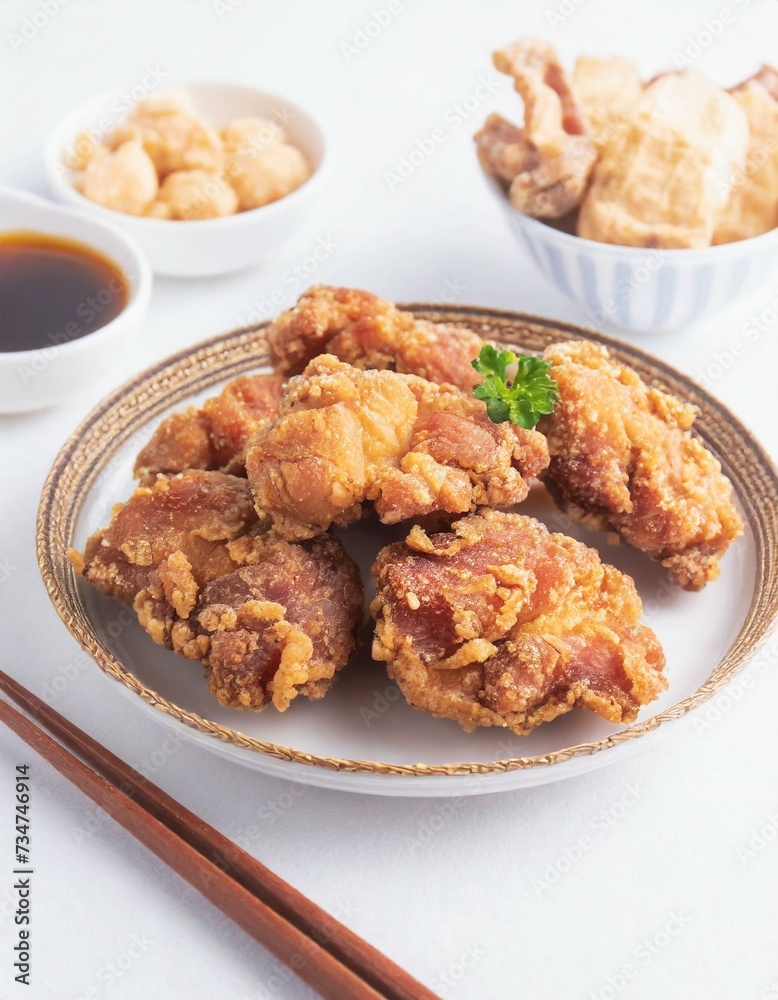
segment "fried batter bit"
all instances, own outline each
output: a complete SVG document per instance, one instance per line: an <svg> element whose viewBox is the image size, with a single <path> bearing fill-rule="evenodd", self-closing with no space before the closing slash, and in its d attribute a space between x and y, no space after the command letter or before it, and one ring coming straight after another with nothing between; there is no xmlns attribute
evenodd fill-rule
<svg viewBox="0 0 778 1000"><path fill-rule="evenodd" d="M372 656L384 661L409 703L438 717L454 719L468 732L479 726L502 726L522 734L581 705L614 723L634 721L640 706L652 701L666 686L663 651L653 631L640 623L641 603L631 578L601 563L597 552L562 534L551 534L541 523L529 517L487 510L455 522L449 532L430 534L415 525L405 542L382 549L373 568L378 592L370 608L377 622Z"/></svg>
<svg viewBox="0 0 778 1000"><path fill-rule="evenodd" d="M560 399L551 415L542 419L539 428L546 434L552 461L542 478L559 507L574 518L599 529L617 531L622 538L666 567L672 579L686 590L699 590L719 575L718 560L743 530L742 520L732 500L732 487L716 458L690 432L697 410L664 392L648 387L634 370L612 359L605 348L582 340L551 346L543 356L553 364L550 374L559 385Z"/></svg>
<svg viewBox="0 0 778 1000"><path fill-rule="evenodd" d="M278 421L252 441L247 457L247 471L258 511L271 519L278 535L291 540L313 537L333 524L346 525L361 518L365 501L372 503L380 519L388 524L439 512L454 514L468 512L481 505L509 506L526 498L529 480L545 468L548 459L546 443L541 434L508 423L494 424L488 418L483 404L451 386L441 386L418 377L387 371L359 370L328 354L316 358L286 389Z"/></svg>
<svg viewBox="0 0 778 1000"><path fill-rule="evenodd" d="M493 61L497 70L513 77L515 89L524 103L524 122L521 128L492 113L475 137L479 160L486 171L509 185L509 199L514 208L531 216L545 218L561 218L580 205L598 154L589 132L588 123L553 47L537 39L523 39L493 53Z"/></svg>

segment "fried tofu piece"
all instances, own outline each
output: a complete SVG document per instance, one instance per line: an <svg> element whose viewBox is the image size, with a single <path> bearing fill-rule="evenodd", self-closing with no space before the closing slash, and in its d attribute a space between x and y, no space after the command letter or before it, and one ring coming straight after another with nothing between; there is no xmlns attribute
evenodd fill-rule
<svg viewBox="0 0 778 1000"><path fill-rule="evenodd" d="M177 553L184 557L198 588L238 566L230 551L230 542L257 528L257 518L247 480L213 471L193 470L173 476L160 477L150 486L139 486L125 504L116 504L110 524L94 533L87 541L83 555L72 548L68 553L74 568L90 583L109 596L131 604L140 590L146 587L152 574L162 562Z"/></svg>
<svg viewBox="0 0 778 1000"><path fill-rule="evenodd" d="M478 356L484 341L475 333L450 324L436 324L416 319L412 313L398 309L394 304L374 294L356 289L320 285L309 288L293 307L280 314L270 325L267 335L271 362L275 368L286 374L299 374L312 359L322 354L330 354L357 368L387 370L416 375L441 384L448 383L468 392L481 379L470 363Z"/></svg>
<svg viewBox="0 0 778 1000"><path fill-rule="evenodd" d="M552 345L543 356L552 363L551 375L559 385L560 399L551 415L542 418L539 428L546 434L551 460L542 478L560 508L577 520L603 530L614 530L627 542L666 567L673 581L686 590L699 590L719 575L718 561L731 543L743 533L743 522L732 500L732 486L717 460L690 431L697 410L659 389L649 388L635 371L611 358L605 348L585 341Z"/></svg>
<svg viewBox="0 0 778 1000"><path fill-rule="evenodd" d="M150 440L137 456L133 473L144 482L152 481L157 474L180 472L190 469L219 470L238 475L244 474L246 446L253 435L266 426L277 416L283 383L283 377L270 373L259 373L234 379L228 383L219 395L207 399L200 409L193 407L174 413L163 420Z"/></svg>
<svg viewBox="0 0 778 1000"><path fill-rule="evenodd" d="M204 587L197 587L185 562L172 559L160 566L134 601L140 622L155 641L190 659L201 660L208 668L210 692L226 707L259 711L270 705L283 712L297 696L320 700L354 650L363 615L364 596L358 570L337 539L326 534L303 544L290 544L271 535L246 536L233 546L233 555L243 565L208 582ZM196 602L180 602L180 595L196 590Z"/></svg>
<svg viewBox="0 0 778 1000"><path fill-rule="evenodd" d="M384 662L410 704L437 717L453 719L468 732L480 726L501 726L522 735L578 706L589 708L612 723L634 722L640 706L652 701L666 687L663 652L655 634L640 622L642 606L631 578L600 562L597 552L568 537L550 533L539 521L519 515L485 510L454 523L449 531L431 534L415 525L405 542L383 548L373 568L378 590L370 608L377 622L372 656Z"/></svg>
<svg viewBox="0 0 778 1000"><path fill-rule="evenodd" d="M486 171L509 185L509 199L514 208L534 217L559 218L574 210L582 201L596 157L596 150L588 131L588 124L553 47L537 39L523 39L493 53L493 61L497 70L513 77L515 89L524 103L524 123L520 129L498 115L491 114L475 138L479 160Z"/></svg>
<svg viewBox="0 0 778 1000"><path fill-rule="evenodd" d="M572 88L589 124L589 132L599 154L623 132L641 97L643 89L642 82L634 64L622 57L600 57L583 55L577 60L572 76Z"/></svg>
<svg viewBox="0 0 778 1000"><path fill-rule="evenodd" d="M715 217L728 199L730 182L744 166L749 138L747 117L737 101L700 73L691 71L661 75L647 86L621 134L605 148L594 171L592 182L581 206L577 226L578 236L602 242L631 246L659 248L705 247L711 244Z"/></svg>
<svg viewBox="0 0 778 1000"><path fill-rule="evenodd" d="M387 371L359 370L328 354L315 359L287 385L278 421L252 440L245 462L260 516L270 517L279 536L292 540L308 538L326 530L331 524L346 525L362 517L364 503L371 502L381 521L389 524L434 513L465 513L481 505L509 506L527 497L527 482L547 465L547 447L541 434L506 423L494 424L488 418L483 404L451 386L441 386L418 377Z"/></svg>
<svg viewBox="0 0 778 1000"><path fill-rule="evenodd" d="M756 78L734 90L732 96L746 114L750 132L750 142L743 171L735 177L728 202L715 218L713 244L727 243L756 236L778 227L778 82L774 95Z"/></svg>

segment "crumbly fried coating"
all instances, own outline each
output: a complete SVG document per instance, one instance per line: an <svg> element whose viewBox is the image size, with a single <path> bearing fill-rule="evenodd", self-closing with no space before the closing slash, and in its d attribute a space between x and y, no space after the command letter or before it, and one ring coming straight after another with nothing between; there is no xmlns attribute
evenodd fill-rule
<svg viewBox="0 0 778 1000"><path fill-rule="evenodd" d="M635 65L623 57L603 57L582 55L577 61L572 74L572 87L589 123L589 130L598 154L622 133L642 94L643 86Z"/></svg>
<svg viewBox="0 0 778 1000"><path fill-rule="evenodd" d="M735 177L728 202L716 217L712 241L714 245L753 237L778 227L778 82L774 96L755 78L732 91L733 98L745 112L750 129L750 142L743 171Z"/></svg>
<svg viewBox="0 0 778 1000"><path fill-rule="evenodd" d="M198 169L196 170L178 170L167 175L161 185L158 196L159 201L166 203L170 210L168 217L172 219L185 220L198 220L222 217L234 214L238 207L238 198L236 192L217 173Z"/></svg>
<svg viewBox="0 0 778 1000"><path fill-rule="evenodd" d="M282 198L298 188L310 177L311 169L306 157L298 147L285 143L256 148L245 144L228 154L225 163L225 175L230 185L237 193L240 210L248 210L258 208Z"/></svg>
<svg viewBox="0 0 778 1000"><path fill-rule="evenodd" d="M559 386L560 398L552 414L542 419L539 427L546 435L552 460L542 478L558 505L575 519L618 532L624 540L667 567L672 579L686 590L699 590L719 575L718 560L743 530L742 520L732 500L732 486L722 472L719 461L689 432L696 415L695 408L657 389L649 388L635 371L611 358L605 348L585 341L553 345L543 355L553 366L550 373Z"/></svg>
<svg viewBox="0 0 778 1000"><path fill-rule="evenodd" d="M150 486L139 486L125 504L116 505L109 525L93 534L87 541L83 555L72 549L67 552L76 571L106 595L130 604L139 592L146 587L152 574L163 561L177 553L185 559L196 584L200 586L234 569L238 563L230 555L230 542L257 528L257 520L248 483L243 479L213 471L192 470L175 476L160 477Z"/></svg>
<svg viewBox="0 0 778 1000"><path fill-rule="evenodd" d="M493 53L495 69L511 76L524 105L524 124L519 129L497 115L491 115L475 139L480 161L485 170L509 184L509 199L516 209L534 217L558 218L568 214L580 204L596 159L596 148L588 132L588 124L553 47L537 39L523 39Z"/></svg>
<svg viewBox="0 0 778 1000"><path fill-rule="evenodd" d="M657 636L640 621L642 606L631 578L600 562L597 552L568 537L550 533L540 522L524 516L487 510L455 522L449 531L431 535L415 525L405 542L383 548L373 568L378 590L370 608L377 622L372 656L384 662L410 704L439 717L454 719L468 732L479 726L502 726L522 735L579 705L614 723L634 721L640 706L652 701L665 687L664 658Z"/></svg>
<svg viewBox="0 0 778 1000"><path fill-rule="evenodd" d="M434 382L452 384L467 392L482 378L474 370L471 363L477 357L484 342L476 333L448 324L435 324L417 319L410 313L399 309L392 303L376 295L356 289L320 285L309 288L291 309L281 313L269 326L267 336L271 361L274 367L287 374L299 374L311 360L321 354L331 354L356 368L389 370L416 375Z"/></svg>
<svg viewBox="0 0 778 1000"><path fill-rule="evenodd" d="M286 387L278 421L251 441L245 464L259 513L272 517L275 530L286 539L304 539L327 529L331 524L346 525L362 516L364 502L371 502L384 524L438 512L465 513L481 505L509 506L526 498L528 480L547 466L547 447L541 434L506 423L494 424L488 418L483 404L451 386L441 386L418 377L388 371L360 370L325 354L311 362L300 376L293 378Z"/></svg>
<svg viewBox="0 0 778 1000"><path fill-rule="evenodd" d="M134 474L144 482L152 481L157 474L180 472L190 469L219 470L237 475L245 474L245 451L250 438L277 417L283 383L283 377L270 372L239 377L229 382L219 395L207 399L200 409L193 407L174 413L162 421L154 435L138 455L134 467Z"/></svg>
<svg viewBox="0 0 778 1000"><path fill-rule="evenodd" d="M78 188L85 197L107 208L134 215L142 215L157 195L158 183L153 163L139 142L127 141L110 153L102 149L90 158L78 180Z"/></svg>
<svg viewBox="0 0 778 1000"><path fill-rule="evenodd" d="M218 171L223 167L224 153L218 133L208 124L189 111L176 110L172 107L166 110L152 109L147 105L145 110L138 109L132 116L118 126L106 139L107 148L114 148L124 142L131 140L139 142L152 161L160 180L164 180L168 174L182 170L197 170Z"/></svg>
<svg viewBox="0 0 778 1000"><path fill-rule="evenodd" d="M688 71L661 75L647 86L620 135L604 149L581 207L577 225L578 236L602 242L631 246L663 248L705 247L711 244L715 216L728 199L729 186L736 173L743 168L749 140L748 121L737 101L700 73Z"/></svg>
<svg viewBox="0 0 778 1000"><path fill-rule="evenodd" d="M232 545L233 557L245 564L199 588L184 560L171 557L151 576L148 587L139 593L134 604L141 623L155 641L188 658L201 660L209 670L209 689L225 707L260 711L271 703L282 712L298 694L315 700L322 698L356 646L356 635L362 621L364 598L358 570L335 537L324 535L303 544L293 544L268 536L247 536Z"/></svg>

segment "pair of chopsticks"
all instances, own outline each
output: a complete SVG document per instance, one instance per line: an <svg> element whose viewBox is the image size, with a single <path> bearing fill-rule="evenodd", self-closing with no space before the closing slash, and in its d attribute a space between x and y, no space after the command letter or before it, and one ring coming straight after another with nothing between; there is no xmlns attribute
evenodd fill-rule
<svg viewBox="0 0 778 1000"><path fill-rule="evenodd" d="M434 994L373 947L78 728L0 670L0 689L35 719L44 724L56 740L5 701L0 699L0 720L149 849L327 1000L437 1000Z"/></svg>

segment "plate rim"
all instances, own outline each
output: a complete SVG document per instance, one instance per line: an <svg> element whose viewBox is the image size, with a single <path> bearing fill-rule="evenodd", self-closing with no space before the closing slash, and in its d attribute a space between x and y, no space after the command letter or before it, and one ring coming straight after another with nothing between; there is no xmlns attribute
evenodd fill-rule
<svg viewBox="0 0 778 1000"><path fill-rule="evenodd" d="M757 579L749 610L735 638L714 667L709 678L686 698L659 713L598 740L564 747L546 754L493 761L432 764L406 764L313 754L250 736L182 708L143 683L111 653L90 625L78 592L75 574L64 554L70 542L63 528L73 526L90 487L118 448L132 434L134 425L143 426L174 404L220 381L268 364L264 333L272 320L229 330L172 354L126 380L92 409L61 446L42 489L36 524L36 559L48 595L64 624L102 671L171 719L234 746L287 761L330 770L419 777L484 774L552 766L577 757L590 756L632 740L640 739L664 724L681 718L722 690L759 649L778 617L778 471L764 448L740 419L696 382L666 362L629 343L584 327L521 312L468 305L415 302L397 305L431 321L489 328L494 322L513 329L503 339L505 343L518 341L517 326L542 338L552 331L568 339L588 339L600 344L651 381L682 392L701 409L697 432L709 422L718 423L731 437L747 444L746 454L726 454L710 440L723 464L729 468L734 489L754 531ZM765 496L759 503L730 472L759 474L765 485ZM166 377L173 376L186 363L190 364L173 393L158 392ZM82 497L63 493L63 485L75 476ZM142 409L143 396L128 412L126 400L141 391L147 395ZM228 359L234 372L218 364L220 349L225 363ZM113 430L108 447L104 445L109 428Z"/></svg>

